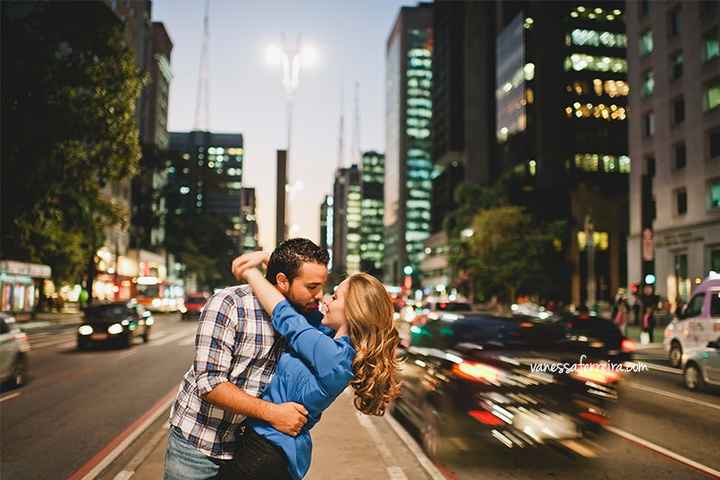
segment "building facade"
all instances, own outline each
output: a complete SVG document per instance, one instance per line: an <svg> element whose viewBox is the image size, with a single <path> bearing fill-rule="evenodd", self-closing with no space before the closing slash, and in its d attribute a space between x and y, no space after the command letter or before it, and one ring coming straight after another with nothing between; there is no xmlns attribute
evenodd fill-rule
<svg viewBox="0 0 720 480"><path fill-rule="evenodd" d="M361 183L362 201L360 260L360 269L381 279L383 272L384 230L384 225L383 221L384 213L384 155L374 151L370 151L362 153Z"/></svg>
<svg viewBox="0 0 720 480"><path fill-rule="evenodd" d="M362 186L360 168L356 165L340 168L336 171L333 192L333 265L332 272L338 275L350 275L360 271L361 249L360 251L361 239L362 199Z"/></svg>
<svg viewBox="0 0 720 480"><path fill-rule="evenodd" d="M170 151L174 161L168 172L168 209L174 215L202 213L217 215L228 221L231 227L228 233L234 239L238 252L242 252L244 225L243 206L243 167L244 151L242 133L215 133L204 131L170 132Z"/></svg>
<svg viewBox="0 0 720 480"><path fill-rule="evenodd" d="M630 189L630 236L628 240L628 283L656 282L656 292L674 303L687 301L693 287L712 270L720 271L720 107L720 5L716 2L640 2L629 5L626 15L630 86L630 154L633 161Z"/></svg>
<svg viewBox="0 0 720 480"><path fill-rule="evenodd" d="M257 219L257 204L255 188L243 187L241 190L241 205L242 225L243 231L241 245L243 252L262 250L259 241L259 229Z"/></svg>
<svg viewBox="0 0 720 480"><path fill-rule="evenodd" d="M567 224L567 237L560 243L568 264L567 271L559 271L547 295L578 304L612 300L618 288L625 285L626 246L628 215L628 177L631 169L627 138L627 97L628 93L626 52L627 42L623 20L624 2L594 2L586 7L566 3L531 1L519 3L498 3L496 51L496 128L498 171L512 174L522 185L519 203L524 204L536 217L546 221L561 220Z"/></svg>
<svg viewBox="0 0 720 480"><path fill-rule="evenodd" d="M432 184L431 179L433 167L431 153L432 89L433 9L431 4L421 3L414 7L402 7L387 41L386 50L386 131L384 239L384 278L387 283L399 285L406 275L418 279L424 247L423 243L430 234Z"/></svg>

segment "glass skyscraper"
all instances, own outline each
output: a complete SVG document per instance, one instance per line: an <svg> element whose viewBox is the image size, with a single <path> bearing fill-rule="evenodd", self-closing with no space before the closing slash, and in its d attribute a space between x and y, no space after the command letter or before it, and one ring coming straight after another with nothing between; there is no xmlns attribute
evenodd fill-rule
<svg viewBox="0 0 720 480"><path fill-rule="evenodd" d="M383 242L384 234L383 215L384 209L383 193L384 173L384 155L373 151L369 151L362 154L362 167L361 171L362 193L361 243L360 248L361 270L372 274L378 277L382 277L384 246Z"/></svg>

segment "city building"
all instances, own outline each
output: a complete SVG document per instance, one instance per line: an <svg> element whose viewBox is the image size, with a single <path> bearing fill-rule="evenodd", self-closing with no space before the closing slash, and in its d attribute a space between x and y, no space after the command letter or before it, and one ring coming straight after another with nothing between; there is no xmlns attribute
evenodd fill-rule
<svg viewBox="0 0 720 480"><path fill-rule="evenodd" d="M449 249L444 222L448 214L458 207L455 194L461 184L490 185L495 179L494 162L495 142L495 67L496 13L495 2L436 2L434 8L432 67L432 156L434 164L432 184L431 235L425 242L424 257L421 265L422 287L427 290L445 289L450 274L447 253Z"/></svg>
<svg viewBox="0 0 720 480"><path fill-rule="evenodd" d="M431 179L433 168L431 150L432 90L433 6L428 3L421 3L414 7L401 8L387 41L386 50L386 124L384 238L384 281L395 286L406 282L404 277L409 277L418 285L421 258L424 254L424 242L430 235L432 183Z"/></svg>
<svg viewBox="0 0 720 480"><path fill-rule="evenodd" d="M383 269L384 231L383 219L384 215L384 155L374 151L369 151L362 154L361 180L362 203L360 259L360 269L377 277L382 278Z"/></svg>
<svg viewBox="0 0 720 480"><path fill-rule="evenodd" d="M149 81L146 91L146 101L143 107L143 116L142 120L143 130L142 143L155 145L162 150L166 150L169 146L169 138L167 126L170 84L172 80L171 59L173 44L163 23L159 22L153 22L150 50L150 56L147 64L149 77Z"/></svg>
<svg viewBox="0 0 720 480"><path fill-rule="evenodd" d="M333 258L332 256L334 232L333 234L334 218L334 201L332 195L325 195L320 208L320 246L328 252L329 258L328 269L333 270Z"/></svg>
<svg viewBox="0 0 720 480"><path fill-rule="evenodd" d="M225 219L231 226L228 234L234 238L238 253L242 251L244 223L242 210L243 184L242 185L244 152L242 133L215 133L204 131L192 131L190 132L170 132L170 149L174 162L168 170L168 188L167 203L168 209L173 215L200 214L213 214Z"/></svg>
<svg viewBox="0 0 720 480"><path fill-rule="evenodd" d="M628 283L656 283L656 292L673 303L687 302L692 290L711 270L720 271L720 107L720 5L717 1L665 3L645 1L629 4L625 17L627 27L630 92L630 154L633 164L630 180L630 236L628 240Z"/></svg>
<svg viewBox="0 0 720 480"><path fill-rule="evenodd" d="M332 231L333 235L332 248L333 267L332 272L340 276L349 275L360 271L361 261L361 221L363 213L362 208L362 189L361 172L357 165L336 169L333 192L333 224Z"/></svg>
<svg viewBox="0 0 720 480"><path fill-rule="evenodd" d="M521 202L542 221L561 220L566 222L568 236L559 244L567 259L569 271L561 272L547 284L553 288L546 295L578 304L612 300L618 288L625 285L626 245L628 226L628 178L631 169L627 138L627 97L628 93L624 2L600 1L585 6L561 2L498 2L496 52L496 130L498 171L504 174L513 173L523 184Z"/></svg>
<svg viewBox="0 0 720 480"><path fill-rule="evenodd" d="M259 233L257 218L257 204L255 188L243 187L241 190L241 207L243 234L241 244L243 252L259 250L261 249L258 241Z"/></svg>

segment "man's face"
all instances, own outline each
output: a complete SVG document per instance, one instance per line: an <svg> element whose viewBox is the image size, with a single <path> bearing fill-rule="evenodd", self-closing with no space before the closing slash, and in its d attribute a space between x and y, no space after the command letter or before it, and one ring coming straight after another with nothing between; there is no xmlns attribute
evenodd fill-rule
<svg viewBox="0 0 720 480"><path fill-rule="evenodd" d="M286 292L278 285L279 288L289 301L305 313L318 309L323 293L324 286L327 280L328 274L327 266L317 263L312 262L302 263L297 276L293 279Z"/></svg>

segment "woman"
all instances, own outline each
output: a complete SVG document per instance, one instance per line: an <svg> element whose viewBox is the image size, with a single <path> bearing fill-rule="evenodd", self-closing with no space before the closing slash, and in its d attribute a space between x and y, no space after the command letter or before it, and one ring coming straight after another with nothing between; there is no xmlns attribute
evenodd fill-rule
<svg viewBox="0 0 720 480"><path fill-rule="evenodd" d="M233 272L237 277L245 279L264 308L272 318L273 327L286 341L286 350L278 361L272 381L261 395L262 399L275 403L296 402L305 406L309 413L307 423L298 435L294 437L281 433L262 421L251 419L246 422L244 435L240 436L238 448L234 459L221 469L221 477L225 479L301 480L309 469L312 446L309 430L317 423L321 414L349 384L355 391L354 405L361 412L372 415L383 415L388 402L398 394L396 349L399 343L398 334L393 325L393 310L392 303L382 283L368 274L360 273L351 276L341 283L332 297L325 301L325 315L321 323L336 332L332 338L310 325L256 268L267 261L267 255L261 252L243 255L233 263Z"/></svg>

